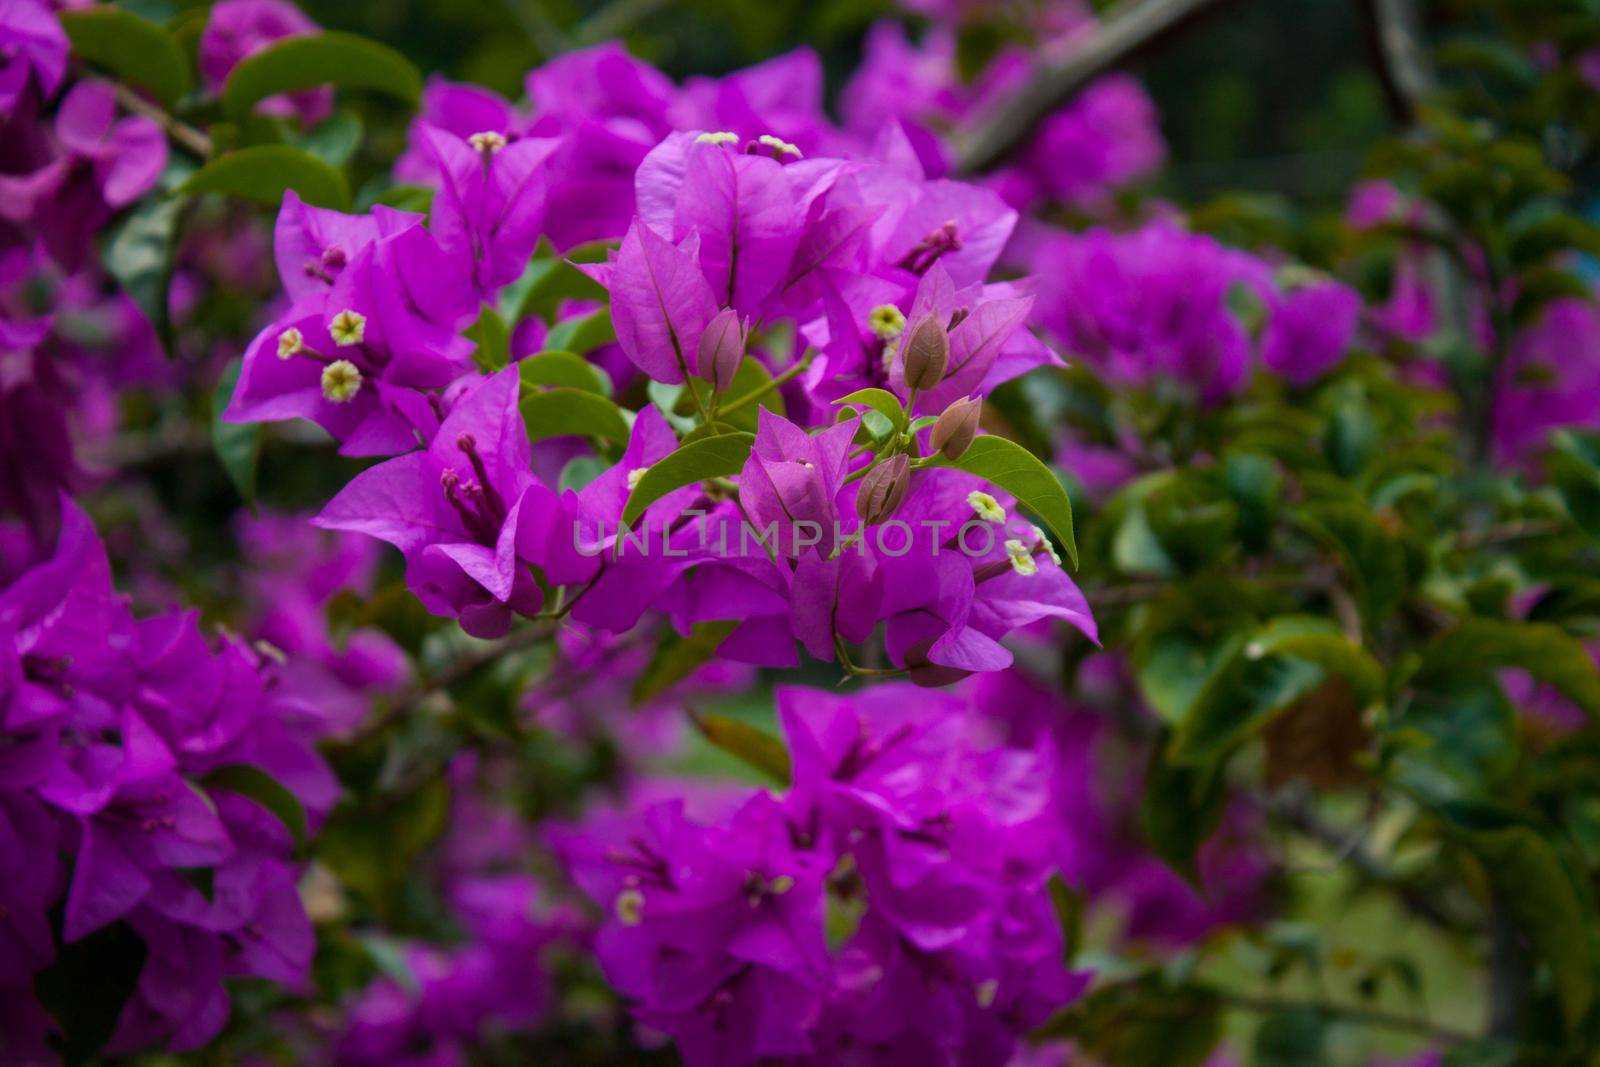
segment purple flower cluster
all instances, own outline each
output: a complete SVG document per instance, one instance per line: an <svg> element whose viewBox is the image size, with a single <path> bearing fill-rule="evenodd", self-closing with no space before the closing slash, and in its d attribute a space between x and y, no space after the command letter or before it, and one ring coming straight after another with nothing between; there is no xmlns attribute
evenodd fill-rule
<svg viewBox="0 0 1600 1067"><path fill-rule="evenodd" d="M93 481L92 465L83 459L81 445L116 429L115 388L167 378L153 329L133 301L110 285L94 252L94 239L114 214L150 192L168 160L166 139L155 122L139 117L120 117L111 85L81 80L62 93L69 43L49 6L32 0L11 0L0 11L0 177L0 467L0 513L29 531L36 550L51 544L57 530L59 493L82 490ZM55 107L51 122L40 119L45 107Z"/></svg>
<svg viewBox="0 0 1600 1067"><path fill-rule="evenodd" d="M1354 339L1360 312L1360 296L1340 282L1293 270L1275 272L1267 262L1162 219L1125 234L1096 228L1081 234L1060 233L1031 243L1029 261L1040 279L1038 321L1064 349L1116 384L1182 389L1203 402L1216 402L1243 387L1258 359L1269 371L1295 385L1311 383L1342 360ZM1236 301L1259 312L1262 323L1235 307Z"/></svg>
<svg viewBox="0 0 1600 1067"><path fill-rule="evenodd" d="M373 596L378 545L369 539L317 530L301 515L240 514L234 523L237 541L249 563L243 581L250 636L274 650L278 663L272 695L273 710L305 737L318 738L346 736L365 719L375 696L395 695L410 677L411 668L404 650L387 634L373 626L360 626L335 636L329 629L329 605L337 595Z"/></svg>
<svg viewBox="0 0 1600 1067"><path fill-rule="evenodd" d="M224 977L255 976L293 987L306 984L313 934L296 889L294 821L319 821L336 799L338 785L315 751L272 710L273 668L257 651L230 638L208 643L191 612L137 618L113 590L105 552L87 517L67 501L55 553L14 575L0 594L0 868L0 981L16 1024L6 1035L26 1049L22 1062L50 1062L44 1045L53 1027L29 988L67 947L119 923L143 946L136 990L121 1012L109 1051L127 1051L163 1044L175 1051L200 1047L217 1034L230 1014ZM304 812L291 818L282 799ZM281 784L262 792L267 778Z"/></svg>
<svg viewBox="0 0 1600 1067"><path fill-rule="evenodd" d="M1054 201L1082 210L1098 209L1113 191L1152 174L1166 158L1154 105L1137 81L1122 74L1096 80L1070 102L1048 116L1013 161L990 174L984 181L1021 211ZM937 131L975 120L1027 81L1035 67L1035 57L1021 47L1008 48L990 62L972 85L964 83L957 69L957 30L948 24L936 24L913 46L900 22L884 21L869 30L862 62L844 92L846 127L864 138L874 136L887 122L901 122L929 172L943 174L950 161ZM1072 18L1057 42L1046 41L1044 53L1069 46L1088 21Z"/></svg>
<svg viewBox="0 0 1600 1067"><path fill-rule="evenodd" d="M778 689L779 716L793 756L793 785L781 798L758 792L703 821L691 817L680 799L559 833L555 842L575 880L607 913L594 945L607 978L627 999L640 1025L672 1036L690 1067L773 1062L800 1064L1005 1064L1022 1036L1082 990L1088 978L1063 964L1062 934L1047 889L1060 824L1049 786L1054 771L1047 751L995 746L960 697L921 697L909 685L887 684L847 698L799 688Z"/></svg>
<svg viewBox="0 0 1600 1067"><path fill-rule="evenodd" d="M933 685L1011 662L998 639L1041 618L1061 617L1093 636L1093 620L1044 533L1012 517L1014 501L976 478L858 447L866 423L848 399L865 387L894 396L910 419L947 413L947 428L901 425L901 441L972 440L982 393L1055 357L1026 328L1035 303L1030 281L985 284L1015 225L1017 214L991 191L928 175L901 126L891 121L859 155L813 157L803 145L850 143L822 119L814 56L800 52L715 82L692 82L680 91L612 47L566 57L531 77L532 119L477 92L436 83L400 171L439 184L428 219L380 207L357 217L310 207L289 195L278 218L274 254L292 305L251 342L227 417L242 421L306 417L326 429L348 454L396 456L362 473L328 505L317 524L385 539L405 553L408 581L428 609L485 638L506 633L514 617L559 612L605 632L628 631L651 608L682 630L711 619L739 622L720 654L732 660L776 666L797 664L797 643L822 660L883 628L892 664ZM624 451L582 488L556 488L561 463L583 453L568 440L530 443L522 409L534 391L513 367L485 374L461 330L522 271L570 178L571 145L603 128L649 140L686 115L730 128L670 133L626 165L630 180L617 205L601 213L562 207L559 217L609 221L582 235L620 241L606 262L584 267L609 293L619 391L645 379L654 403L636 412ZM757 432L749 463L727 489L690 485L657 499L625 537L621 521L631 490L697 425L723 430L744 399L731 388L743 365L770 383L752 416ZM591 196L611 188L580 180Z"/></svg>

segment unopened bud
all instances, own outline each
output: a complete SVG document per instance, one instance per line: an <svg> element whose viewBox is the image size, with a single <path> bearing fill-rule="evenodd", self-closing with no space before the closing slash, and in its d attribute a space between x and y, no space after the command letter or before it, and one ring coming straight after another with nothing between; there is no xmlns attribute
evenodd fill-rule
<svg viewBox="0 0 1600 1067"><path fill-rule="evenodd" d="M925 315L907 334L902 350L904 376L907 387L920 391L932 390L943 379L948 362L950 348L948 332L944 324L932 315Z"/></svg>
<svg viewBox="0 0 1600 1067"><path fill-rule="evenodd" d="M959 459L967 450L976 436L982 407L981 399L962 397L948 405L933 424L930 433L930 446L950 460Z"/></svg>
<svg viewBox="0 0 1600 1067"><path fill-rule="evenodd" d="M711 382L718 392L725 391L732 383L744 356L746 341L745 331L736 311L730 308L722 311L708 324L700 339L697 355L697 369L699 376Z"/></svg>
<svg viewBox="0 0 1600 1067"><path fill-rule="evenodd" d="M712 131L699 134L696 139L697 143L718 145L723 144L736 143L741 139L738 133L727 131Z"/></svg>
<svg viewBox="0 0 1600 1067"><path fill-rule="evenodd" d="M898 454L879 463L869 471L863 479L856 498L856 509L862 520L869 525L879 524L891 518L904 499L909 483L909 458L903 454Z"/></svg>
<svg viewBox="0 0 1600 1067"><path fill-rule="evenodd" d="M323 370L321 377L321 386L324 397L331 402L339 404L348 403L358 394L362 384L362 374L353 362L341 359L328 364Z"/></svg>

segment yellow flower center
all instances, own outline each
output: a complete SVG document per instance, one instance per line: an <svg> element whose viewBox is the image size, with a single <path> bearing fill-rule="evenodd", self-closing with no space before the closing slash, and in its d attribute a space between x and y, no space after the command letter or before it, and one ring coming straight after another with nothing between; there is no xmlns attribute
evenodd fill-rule
<svg viewBox="0 0 1600 1067"><path fill-rule="evenodd" d="M1026 577L1032 576L1037 573L1037 565L1033 557L1031 549L1019 540L1009 539L1003 543L1012 568L1017 574Z"/></svg>
<svg viewBox="0 0 1600 1067"><path fill-rule="evenodd" d="M999 504L995 497L983 491L975 490L967 495L967 501L976 516L980 519L990 522L1004 522L1007 516L1005 511Z"/></svg>
<svg viewBox="0 0 1600 1067"><path fill-rule="evenodd" d="M279 359L286 360L298 354L304 350L304 340L301 331L293 327L284 330L279 334L277 342L277 355Z"/></svg>
<svg viewBox="0 0 1600 1067"><path fill-rule="evenodd" d="M343 347L361 344L364 340L365 327L368 321L365 316L351 309L344 309L335 316L329 327L330 334L338 346Z"/></svg>
<svg viewBox="0 0 1600 1067"><path fill-rule="evenodd" d="M333 403L342 404L353 400L360 390L362 383L362 373L351 361L341 359L332 362L325 367L321 376L321 386L324 397Z"/></svg>

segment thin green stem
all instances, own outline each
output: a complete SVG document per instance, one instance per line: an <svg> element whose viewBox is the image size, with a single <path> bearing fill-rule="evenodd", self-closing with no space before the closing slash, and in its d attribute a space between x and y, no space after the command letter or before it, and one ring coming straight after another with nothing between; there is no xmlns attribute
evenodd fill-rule
<svg viewBox="0 0 1600 1067"><path fill-rule="evenodd" d="M725 417L785 384L809 367L814 358L815 350L809 350L799 361L776 376L772 380L734 400L726 407L721 409L721 414Z"/></svg>

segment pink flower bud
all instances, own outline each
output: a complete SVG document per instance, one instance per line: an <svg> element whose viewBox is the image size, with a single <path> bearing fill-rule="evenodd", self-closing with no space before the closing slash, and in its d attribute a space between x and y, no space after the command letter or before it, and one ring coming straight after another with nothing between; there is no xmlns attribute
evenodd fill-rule
<svg viewBox="0 0 1600 1067"><path fill-rule="evenodd" d="M863 479L856 497L856 508L859 516L869 525L882 523L892 517L904 499L909 485L909 458L903 454L898 454L879 463L869 471Z"/></svg>
<svg viewBox="0 0 1600 1067"><path fill-rule="evenodd" d="M943 378L948 362L950 347L948 332L944 324L932 315L926 315L907 332L902 351L904 376L907 386L918 391L926 391L935 388Z"/></svg>
<svg viewBox="0 0 1600 1067"><path fill-rule="evenodd" d="M930 430L930 446L950 460L959 459L969 448L976 435L982 408L982 399L963 397L950 403L937 419Z"/></svg>
<svg viewBox="0 0 1600 1067"><path fill-rule="evenodd" d="M731 384L743 359L746 343L745 331L736 311L730 307L717 314L706 327L699 343L697 355L697 374L711 383L718 392L725 391Z"/></svg>

